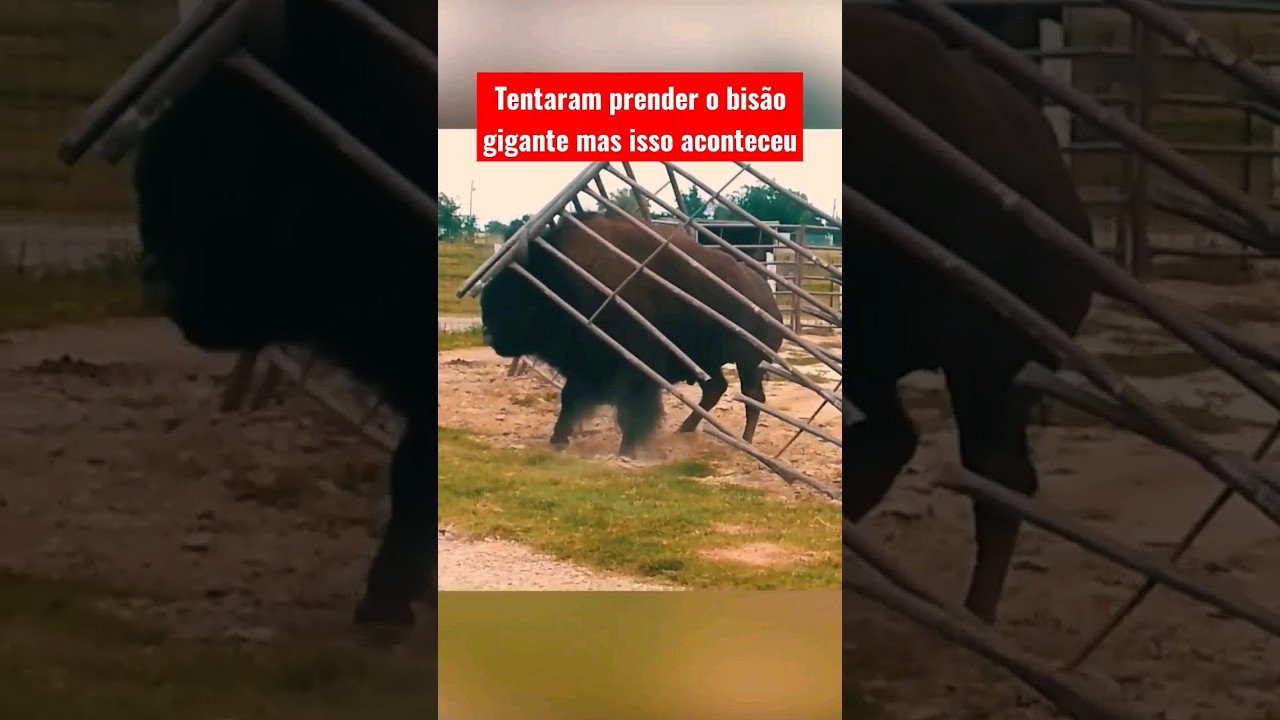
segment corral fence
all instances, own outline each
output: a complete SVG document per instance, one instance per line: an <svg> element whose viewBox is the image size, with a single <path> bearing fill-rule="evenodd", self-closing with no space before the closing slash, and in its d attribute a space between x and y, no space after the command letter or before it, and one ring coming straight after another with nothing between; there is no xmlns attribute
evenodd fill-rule
<svg viewBox="0 0 1280 720"><path fill-rule="evenodd" d="M295 114L302 131L319 133L340 154L357 165L387 191L417 213L425 224L438 225L437 199L425 193L245 49L248 44L268 38L275 29L270 24L279 9L278 0L180 0L181 21L156 41L86 109L78 125L62 140L57 156L71 166L92 150L114 165L124 159L150 124L212 68L221 65L247 78ZM262 407L286 380L349 423L353 431L384 450L394 449L400 419L388 411L379 399L346 382L334 382L336 373L318 361L313 353L285 346L239 356L223 396L223 410ZM437 77L435 52L359 0L319 0L344 14L348 21L376 37L410 61L427 77Z"/></svg>
<svg viewBox="0 0 1280 720"><path fill-rule="evenodd" d="M1088 93L1101 105L1124 114L1132 124L1165 141L1244 193L1274 208L1280 207L1280 109L1263 101L1257 93L1237 90L1193 54L1146 24L1098 0L959 0L948 3L979 25L1038 62L1045 73ZM1157 258L1232 258L1243 268L1270 254L1238 243L1239 230L1196 195L1180 190L1172 178L1121 143L1075 121L1071 111L1046 96L1045 109L1095 222L1095 235L1100 246L1138 276L1149 275ZM1271 23L1280 17L1280 4L1225 0L1174 0L1165 4L1178 10L1194 26L1219 37L1230 52L1249 56L1275 78L1280 78L1280 28Z"/></svg>
<svg viewBox="0 0 1280 720"><path fill-rule="evenodd" d="M1154 587L1160 584L1274 635L1280 635L1280 615L1176 563L1231 496L1238 495L1280 525L1280 476L1263 462L1280 433L1280 421L1250 455L1215 445L1198 435L996 281L847 184L844 188L844 211L995 308L1089 382L1089 386L1032 365L1019 378L1019 383L1189 458L1222 483L1220 493L1165 558L1130 546L1039 500L1023 496L961 467L942 473L936 487L988 503L1147 578L1073 656L1058 663L1031 654L932 590L931 586L870 541L846 518L844 525L845 590L868 599L997 664L1029 685L1066 715L1083 720L1126 720L1146 717L1110 689L1076 672ZM1178 302L1154 293L1105 255L1098 252L847 68L843 76L845 112L876 113L900 129L936 160L997 201L1045 242L1093 273L1106 294L1133 307L1280 412L1280 386L1266 371L1280 371L1280 354ZM1199 199L1205 214L1196 221L1228 226L1234 239L1267 254L1280 252L1280 225L1265 201L1248 195L1063 79L1049 75L1031 58L968 20L940 0L899 0L897 4L954 38L992 68L1024 87L1033 87L1180 184L1179 191ZM1106 0L1154 33L1232 78L1269 104L1280 105L1280 83L1266 70L1196 30L1180 14L1149 0Z"/></svg>
<svg viewBox="0 0 1280 720"><path fill-rule="evenodd" d="M700 224L712 234L726 241L776 274L803 288L837 312L842 312L842 284L808 259L806 254L798 253L766 236L766 230L744 221L699 220ZM837 269L843 269L837 230L826 225L787 224L762 219L761 224L774 233L784 234ZM770 277L766 277L790 329L797 334L830 335L840 330L823 317L815 313L793 292ZM655 225L682 225L680 221L662 218L653 218ZM719 245L699 235L698 243L710 247L725 250ZM823 237L827 242L818 243L808 242L811 236ZM501 242L493 245L495 254L502 248Z"/></svg>
<svg viewBox="0 0 1280 720"><path fill-rule="evenodd" d="M658 208L697 235L699 242L714 245L793 294L817 317L835 328L842 328L842 314L804 288L713 231L696 217L706 208L687 208L679 187L686 182L764 235L771 242L805 258L835 283L842 283L842 271L793 238L757 218L723 195L724 190L745 172L801 206L835 230L842 224L746 163L737 163L738 171L718 189L671 162L662 163L673 199L669 202L638 182L631 163L595 162L587 166L485 260L459 288L457 296L478 295L490 279L501 272L515 272L633 366L701 418L701 431L755 460L789 483L800 483L835 501L842 497L839 489L799 471L781 457L800 435L807 434L831 446L833 454L839 454L843 440L813 423L823 407L844 408L841 396L842 354L808 340L786 323L763 314L759 316L814 361L833 373L837 381L831 389L798 368L796 362L780 350L773 350L735 322L649 268L652 259L663 253L679 259L698 271L706 283L718 285L746 310L755 304L659 233L651 208ZM767 373L802 386L814 394L817 406L806 421L769 406L763 399L735 393L731 399L793 427L796 431L789 442L772 456L742 439L697 403L685 397L658 371L649 367L595 320L611 303L646 330L702 383L711 377L655 325L629 303L622 291L641 274L685 302L690 313L699 313L760 350L767 358L760 366ZM607 284L550 244L544 236L553 222L573 224L634 270L619 282ZM604 296L602 303L588 315L560 297L522 265L533 245ZM568 211L584 212L584 200L634 225L658 243L645 260L637 260L608 242ZM612 200L603 180L622 181L637 201L634 215ZM526 365L522 358L514 359L508 373L517 375ZM544 372L549 381L559 380Z"/></svg>
<svg viewBox="0 0 1280 720"><path fill-rule="evenodd" d="M842 284L812 262L806 256L770 239L763 230L745 221L726 221L704 220L700 223L714 234L726 240L790 282L803 288L837 312L842 312ZM796 243L807 248L835 268L842 269L839 230L825 225L791 224L769 221L761 222L775 233L785 234ZM828 335L839 331L832 324L814 313L788 288L767 277L779 306L791 329L797 333ZM698 238L702 244L718 247L704 238Z"/></svg>

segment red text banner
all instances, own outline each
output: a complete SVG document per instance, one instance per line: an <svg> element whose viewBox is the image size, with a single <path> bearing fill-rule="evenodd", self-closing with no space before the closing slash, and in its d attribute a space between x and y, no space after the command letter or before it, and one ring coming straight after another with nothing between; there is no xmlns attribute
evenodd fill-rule
<svg viewBox="0 0 1280 720"><path fill-rule="evenodd" d="M801 73L477 73L477 160L482 161L801 161L803 157L803 79Z"/></svg>

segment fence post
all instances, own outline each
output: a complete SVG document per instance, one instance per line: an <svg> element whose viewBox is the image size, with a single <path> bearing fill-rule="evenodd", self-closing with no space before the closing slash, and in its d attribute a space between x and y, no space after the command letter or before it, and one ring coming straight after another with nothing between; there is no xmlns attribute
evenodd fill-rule
<svg viewBox="0 0 1280 720"><path fill-rule="evenodd" d="M1253 182L1254 156L1245 152L1241 157L1241 188L1246 195L1254 197ZM1246 109L1243 113L1243 120L1241 130L1241 145L1247 147L1254 145L1254 126L1253 114ZM1252 39L1244 33L1241 24L1234 24L1237 47L1241 48L1245 57L1251 57L1255 54ZM1251 261L1246 253L1240 253L1238 260L1239 269L1247 274L1251 267Z"/></svg>
<svg viewBox="0 0 1280 720"><path fill-rule="evenodd" d="M1059 147L1063 149L1063 162L1070 167L1073 156L1066 149L1073 140L1073 116L1067 108L1056 105L1052 105L1043 109L1058 139ZM1066 48L1066 28L1068 8L1063 8L1063 20L1045 19L1040 20L1039 43L1040 51L1057 51ZM1066 58L1044 58L1041 62L1042 70L1049 76L1070 85L1073 81L1073 65L1071 60Z"/></svg>
<svg viewBox="0 0 1280 720"><path fill-rule="evenodd" d="M1145 131L1150 132L1152 111L1156 100L1155 66L1159 58L1158 37L1138 18L1130 16L1131 34L1131 48L1133 60L1133 80L1130 87L1130 108L1132 121ZM1136 277L1149 276L1152 261L1149 243L1149 225L1148 200L1150 176L1148 162L1129 150L1128 198L1130 226L1128 254L1129 269Z"/></svg>
<svg viewBox="0 0 1280 720"><path fill-rule="evenodd" d="M776 256L774 251L770 250L765 252L765 259L764 263L765 267L776 272L775 258ZM778 290L777 285L777 281L771 277L766 277L767 281L772 291L776 296Z"/></svg>
<svg viewBox="0 0 1280 720"><path fill-rule="evenodd" d="M1270 174L1269 200L1273 203L1280 203L1280 155L1273 155L1269 162ZM1271 144L1273 148L1280 150L1280 125L1272 124L1271 129ZM1269 73L1276 81L1280 82L1280 65L1274 65L1269 68Z"/></svg>
<svg viewBox="0 0 1280 720"><path fill-rule="evenodd" d="M800 333L802 323L801 300L798 294L792 293L792 330L796 335ZM793 251L794 261L794 284L803 290L803 282L805 274L804 259L800 253ZM793 236L795 243L801 246L805 246L805 225L800 225Z"/></svg>

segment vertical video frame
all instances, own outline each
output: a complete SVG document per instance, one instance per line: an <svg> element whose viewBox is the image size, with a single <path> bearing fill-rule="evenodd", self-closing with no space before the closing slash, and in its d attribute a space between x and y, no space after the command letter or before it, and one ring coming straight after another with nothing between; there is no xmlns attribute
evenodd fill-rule
<svg viewBox="0 0 1280 720"><path fill-rule="evenodd" d="M1123 718L1169 717L1264 717L1280 710L1268 677L1280 647L1274 562L1280 505L1272 450L1279 433L1276 337L1276 124L1280 93L1274 8L1248 3L1107 0L1095 3L904 0L844 3L843 58L844 205L854 222L856 384L846 388L849 496L844 513L844 658L846 717Z"/></svg>
<svg viewBox="0 0 1280 720"><path fill-rule="evenodd" d="M152 716L273 718L429 717L436 699L436 644L430 446L435 438L424 416L435 385L422 319L435 304L422 278L432 254L422 237L438 213L435 197L437 11L434 5L406 0L168 0L67 4L14 0L0 4L5 27L18 39L3 50L5 190L0 194L0 347L6 431L0 455L0 517L4 530L0 614L8 658L27 669L0 682L5 708L21 715L73 718ZM129 672L103 674L103 661Z"/></svg>
<svg viewBox="0 0 1280 720"><path fill-rule="evenodd" d="M769 2L634 3L623 9L543 0L527 4L445 2L441 5L438 293L438 548L440 712L452 718L838 717L840 558L842 319L841 139L835 52L839 5L827 1L801 2L802 14L781 18ZM752 92L791 112L736 108ZM714 25L710 33L677 30Z"/></svg>

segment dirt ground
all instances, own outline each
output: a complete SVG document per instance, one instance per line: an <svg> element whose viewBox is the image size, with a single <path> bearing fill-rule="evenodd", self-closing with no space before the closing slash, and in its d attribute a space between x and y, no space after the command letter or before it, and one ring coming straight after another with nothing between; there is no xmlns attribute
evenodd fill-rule
<svg viewBox="0 0 1280 720"><path fill-rule="evenodd" d="M222 381L234 358L191 350L164 322L147 320L0 337L0 568L31 574L93 578L166 600L152 610L172 617L178 630L197 636L254 634L329 626L345 632L379 528L383 454L357 441L308 399L295 397L252 414L216 412Z"/></svg>
<svg viewBox="0 0 1280 720"><path fill-rule="evenodd" d="M557 388L547 379L544 368L507 378L510 361L499 357L486 347L439 353L439 425L490 435L497 447L534 448L547 447L559 404ZM711 482L733 482L792 497L814 498L817 494L802 485L789 485L756 461L701 432L677 436L673 430L689 413L688 407L669 395L665 396L663 431L638 453L637 464L673 463L688 459L713 459L717 472ZM806 432L781 456L784 462L829 487L839 488L841 472L838 448ZM612 458L619 442L612 409L601 409L575 433L566 452L586 458ZM822 403L813 392L793 382L766 382L767 406L799 420L807 420ZM771 457L797 432L794 427L762 413L753 444ZM738 390L736 376L726 369L730 390L711 413L732 435L740 436L744 422L743 405L729 399ZM828 367L814 363L804 351L787 342L781 352L821 387L831 389L836 383ZM812 424L838 437L840 432L839 411L828 404L816 416ZM807 337L810 342L839 350L839 336ZM696 403L700 395L695 385L681 386L684 396Z"/></svg>
<svg viewBox="0 0 1280 720"><path fill-rule="evenodd" d="M0 515L0 569L62 577L90 577L167 598L162 611L193 635L259 633L262 629L311 628L315 622L345 624L356 599L383 514L384 455L354 438L312 401L298 395L251 414L216 412L224 378L235 358L192 350L164 321L141 320L10 335L0 338ZM546 557L514 543L461 538L440 527L438 552L442 590L666 590L672 588L609 575Z"/></svg>
<svg viewBox="0 0 1280 720"><path fill-rule="evenodd" d="M1280 641L1174 593L1159 588L1083 668L1151 714L1169 720L1259 720L1280 718ZM1033 440L1044 500L1137 547L1164 557L1222 486L1198 466L1136 437L1102 427L1033 428ZM867 678L864 688L887 699L889 717L910 720L1024 720L1055 717L1030 691L966 653L950 648L865 601L854 599L845 604L850 647L845 663ZM1050 535L1031 529L1023 532L999 627L1027 649L1054 662L1065 662L1139 583L1137 577ZM946 596L961 599L971 563L971 523L968 502L930 485L941 463L956 463L953 434L945 423L921 422L927 432L921 451L879 512L865 523L869 533ZM1179 565L1207 573L1265 606L1275 607L1280 590L1280 531L1260 513L1240 499L1234 498ZM1152 399L1213 408L1219 419L1211 443L1252 453L1275 414L1219 372L1213 370L1172 377L1134 380ZM1179 347L1142 320L1102 307L1095 310L1086 329L1086 346L1103 353L1126 345L1131 353L1153 355ZM1258 317L1275 310L1276 282L1245 287L1220 288L1161 282L1155 288L1202 309L1252 305ZM1280 349L1280 323L1234 322L1242 331ZM935 381L911 378L907 386L931 387Z"/></svg>

